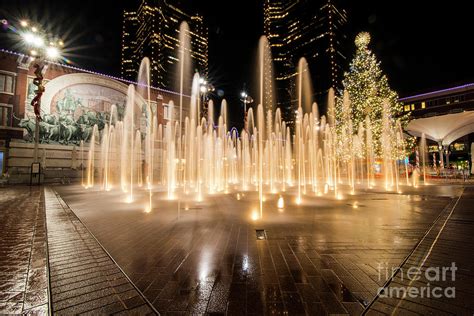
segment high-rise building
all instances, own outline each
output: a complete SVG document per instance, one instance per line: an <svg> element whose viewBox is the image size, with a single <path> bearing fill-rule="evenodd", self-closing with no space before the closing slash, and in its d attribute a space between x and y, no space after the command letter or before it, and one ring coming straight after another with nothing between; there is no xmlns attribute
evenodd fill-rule
<svg viewBox="0 0 474 316"><path fill-rule="evenodd" d="M122 44L121 61L121 73L122 77L128 79L132 80L136 79L136 62L134 59L134 51L136 44L136 33L138 25L137 17L136 12L130 11L124 11L123 16Z"/></svg>
<svg viewBox="0 0 474 316"><path fill-rule="evenodd" d="M346 43L347 37L345 30L347 22L347 11L335 5L335 0L325 0L321 1L309 0L264 0L264 32L269 41L274 61L274 68L277 90L278 104L284 112L290 113L295 106L295 92L298 61L301 57L305 57L309 65L315 95L314 99L318 100L325 95L330 87L340 88L343 74L343 69L347 63Z"/></svg>
<svg viewBox="0 0 474 316"><path fill-rule="evenodd" d="M193 68L205 77L208 71L208 30L201 15L186 13L179 0L141 0L137 11L124 11L122 43L122 77L131 80L135 80L137 75L140 62L145 57L150 58L150 79L153 86L170 89L176 86L177 66L179 59L180 43L179 39L181 22L186 21L189 26L189 36L191 44L190 53Z"/></svg>

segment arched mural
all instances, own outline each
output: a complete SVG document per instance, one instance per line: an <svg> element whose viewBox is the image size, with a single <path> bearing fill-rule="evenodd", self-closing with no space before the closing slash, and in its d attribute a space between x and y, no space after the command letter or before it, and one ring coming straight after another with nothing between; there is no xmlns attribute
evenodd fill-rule
<svg viewBox="0 0 474 316"><path fill-rule="evenodd" d="M85 142L89 141L92 133L93 126L97 125L99 130L103 129L105 125L110 119L111 106L116 105L118 118L120 121L124 114L127 97L128 86L120 82L92 74L80 73L62 75L50 81L45 86L46 90L42 98L41 112L43 120L40 124L40 142L67 144L79 144L81 140ZM34 114L31 107L27 107L24 118L20 121L19 126L25 128L25 140L33 140L35 123ZM143 104L144 100L138 96L137 104Z"/></svg>

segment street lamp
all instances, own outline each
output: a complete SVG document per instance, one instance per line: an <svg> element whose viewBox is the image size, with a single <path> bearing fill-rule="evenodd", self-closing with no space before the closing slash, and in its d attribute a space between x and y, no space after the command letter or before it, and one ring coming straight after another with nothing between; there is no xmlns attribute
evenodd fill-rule
<svg viewBox="0 0 474 316"><path fill-rule="evenodd" d="M21 27L19 33L22 41L32 58L35 77L32 83L38 88L34 91L35 95L31 102L35 115L35 137L34 158L34 162L38 163L38 155L39 133L40 130L39 125L41 121L41 97L45 91L45 87L43 83L46 60L57 60L60 56L60 49L64 44L60 39L58 42L47 40L47 34L41 34L36 26L29 28L30 22L23 20L19 22ZM45 44L49 42L49 46Z"/></svg>
<svg viewBox="0 0 474 316"><path fill-rule="evenodd" d="M246 122L247 116L247 104L249 104L253 103L254 100L253 99L250 95L248 95L246 91L242 91L240 95L241 97L241 99L239 99L243 102L244 108L244 122Z"/></svg>
<svg viewBox="0 0 474 316"><path fill-rule="evenodd" d="M207 101L207 97L208 93L213 93L211 92L215 91L215 87L211 84L207 82L208 81L201 77L199 80L200 86L200 93L201 93L203 97L202 106L202 114L204 117L207 116L207 112L208 108L206 107L208 106Z"/></svg>

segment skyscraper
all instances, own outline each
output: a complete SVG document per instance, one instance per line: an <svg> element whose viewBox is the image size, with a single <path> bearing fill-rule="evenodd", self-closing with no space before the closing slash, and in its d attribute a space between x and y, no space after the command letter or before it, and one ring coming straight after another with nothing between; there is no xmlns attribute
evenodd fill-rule
<svg viewBox="0 0 474 316"><path fill-rule="evenodd" d="M343 74L343 70L347 62L345 27L347 23L347 15L344 9L337 7L334 0L315 1L311 0L264 0L264 33L268 38L273 55L275 76L278 93L278 104L284 113L291 113L296 106L295 80L297 75L298 60L304 56L307 60L313 83L315 95L313 99L317 100L325 95L330 87L340 88Z"/></svg>
<svg viewBox="0 0 474 316"><path fill-rule="evenodd" d="M134 59L134 51L136 44L136 33L138 25L137 17L136 12L130 11L124 11L123 16L122 42L121 61L121 73L122 77L127 79L132 80L136 79L136 62Z"/></svg>
<svg viewBox="0 0 474 316"><path fill-rule="evenodd" d="M182 7L179 0L166 1L162 0L142 0L136 11L125 11L123 18L122 51L122 77L135 81L141 60L145 57L150 58L150 79L153 86L170 89L176 86L177 64L179 60L180 41L179 43L180 24L185 20L189 25L189 35L191 44L190 53L194 68L202 75L206 77L208 70L208 31L202 16L197 14L188 14Z"/></svg>

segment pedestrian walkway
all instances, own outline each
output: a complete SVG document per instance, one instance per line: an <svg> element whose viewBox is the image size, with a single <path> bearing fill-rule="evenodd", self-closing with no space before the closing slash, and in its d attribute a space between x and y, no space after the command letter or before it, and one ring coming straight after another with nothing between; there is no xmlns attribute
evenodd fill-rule
<svg viewBox="0 0 474 316"><path fill-rule="evenodd" d="M86 314L94 315L101 314L155 314L154 311L121 270L62 199L50 188L45 188L45 200L48 235L52 311L57 315Z"/></svg>
<svg viewBox="0 0 474 316"><path fill-rule="evenodd" d="M43 189L38 187L2 187L0 193L0 314L48 314L48 295L46 253L45 215L43 203Z"/></svg>
<svg viewBox="0 0 474 316"><path fill-rule="evenodd" d="M474 257L473 253L474 245L474 187L468 187L459 198L450 203L413 252L407 258L406 262L400 264L400 268L382 294L374 300L372 305L367 309L368 315L385 314L392 314L412 315L421 314L444 315L473 315L474 307L474 291L473 287L474 273ZM402 293L406 290L407 294L403 297Z"/></svg>

